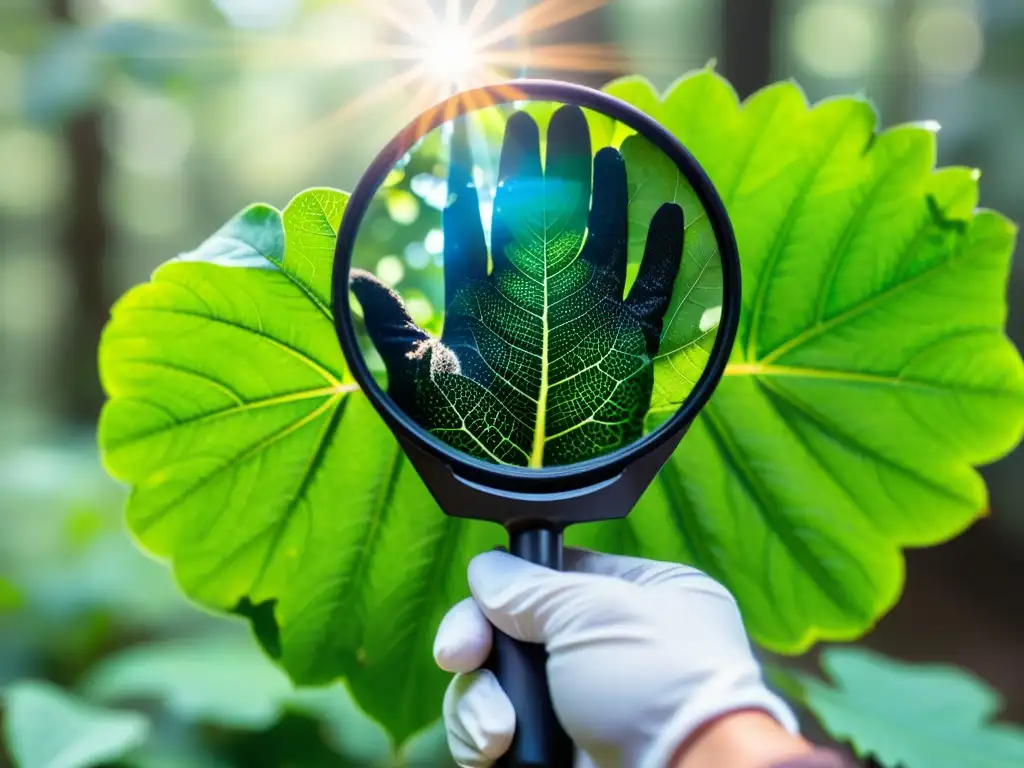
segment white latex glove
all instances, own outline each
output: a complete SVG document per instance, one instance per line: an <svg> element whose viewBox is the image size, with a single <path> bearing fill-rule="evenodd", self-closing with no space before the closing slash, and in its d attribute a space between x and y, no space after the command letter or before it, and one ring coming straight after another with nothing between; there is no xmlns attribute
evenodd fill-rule
<svg viewBox="0 0 1024 768"><path fill-rule="evenodd" d="M507 751L515 729L515 711L490 670L480 670L491 651L492 624L518 640L545 644L549 653L547 671L555 713L578 749L577 765L604 768L666 768L677 749L698 727L727 712L752 709L766 711L791 732L797 732L797 720L784 702L765 687L735 601L725 588L701 572L689 567L567 549L564 573L546 569L497 550L480 555L469 564L469 584L473 596L452 608L440 625L433 652L442 669L457 673L447 691L443 708L449 746L457 763L464 768L486 768Z"/></svg>

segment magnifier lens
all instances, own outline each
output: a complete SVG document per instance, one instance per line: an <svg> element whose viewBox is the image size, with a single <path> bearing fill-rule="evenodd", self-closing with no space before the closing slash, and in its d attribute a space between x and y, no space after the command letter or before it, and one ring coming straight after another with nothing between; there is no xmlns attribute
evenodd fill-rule
<svg viewBox="0 0 1024 768"><path fill-rule="evenodd" d="M450 450L490 463L532 468L563 467L622 451L661 427L685 403L707 366L716 338L723 302L722 266L717 235L684 169L652 140L621 121L598 112L549 100L494 104L448 104L447 120L427 122L428 130L385 172L362 218L352 249L349 277L352 320L366 364L384 393L412 423Z"/></svg>

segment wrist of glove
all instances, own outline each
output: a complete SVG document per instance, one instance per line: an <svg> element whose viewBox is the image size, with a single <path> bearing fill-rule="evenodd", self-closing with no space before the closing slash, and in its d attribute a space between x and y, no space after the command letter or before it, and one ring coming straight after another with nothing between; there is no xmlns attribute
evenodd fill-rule
<svg viewBox="0 0 1024 768"><path fill-rule="evenodd" d="M444 716L452 755L462 768L486 768L507 751L515 729L515 711L491 672L481 668L490 654L494 626L517 640L545 645L549 654L547 670L555 713L580 752L577 765L599 768L668 768L674 754L702 725L726 713L741 710L764 710L790 732L797 732L797 721L788 706L765 686L732 595L708 576L688 567L568 549L565 570L557 573L496 550L476 557L469 566L469 584L473 597L455 606L442 621L433 650L439 666L456 674L444 698Z"/></svg>

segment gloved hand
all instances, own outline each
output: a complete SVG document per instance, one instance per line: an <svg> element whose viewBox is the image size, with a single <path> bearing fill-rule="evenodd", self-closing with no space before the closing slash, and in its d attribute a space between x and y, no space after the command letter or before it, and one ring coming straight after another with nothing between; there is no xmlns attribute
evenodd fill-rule
<svg viewBox="0 0 1024 768"><path fill-rule="evenodd" d="M549 653L547 669L555 713L581 753L576 765L603 768L667 768L675 752L699 727L724 714L740 710L762 710L775 718L787 730L796 733L797 720L784 702L764 686L758 662L754 659L735 600L722 586L698 570L683 566L567 549L563 573L546 569L499 551L484 553L469 563L469 584L473 596L452 608L442 622L435 641L434 658L444 670L457 673L446 693L443 707L449 745L456 761L464 768L488 767L508 749L515 729L515 712L491 671L480 669L491 651L492 625L518 640L545 644Z"/></svg>

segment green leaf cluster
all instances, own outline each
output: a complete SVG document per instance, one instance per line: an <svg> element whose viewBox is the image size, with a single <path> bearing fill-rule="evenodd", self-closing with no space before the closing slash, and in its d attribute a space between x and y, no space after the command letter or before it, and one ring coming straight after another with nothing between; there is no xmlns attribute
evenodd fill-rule
<svg viewBox="0 0 1024 768"><path fill-rule="evenodd" d="M317 724L320 733L316 742L327 747L318 753L297 745L290 746L288 757L303 765L329 765L341 768L401 768L405 766L452 766L442 728L437 724L419 733L397 750L385 729L360 710L342 683L318 689L297 689L242 632L222 632L138 645L111 655L90 670L74 691L64 690L51 683L28 680L12 683L0 695L4 711L4 741L18 768L85 768L116 763L134 768L154 768L166 760L173 764L224 766L219 757L196 750L179 756L188 762L175 762L186 738L167 744L165 714L178 730L199 725L220 730L222 734L241 733L253 737L269 733L291 717ZM145 712L125 709L145 705ZM271 764L273 760L261 758L261 764Z"/></svg>
<svg viewBox="0 0 1024 768"><path fill-rule="evenodd" d="M840 741L850 743L861 758L877 758L883 765L907 768L1002 768L1024 764L1024 730L1019 726L990 722L1003 705L995 691L977 678L952 666L899 663L864 648L829 648L822 654L821 664L832 684L804 674L792 679L791 690L802 704L810 709L828 733Z"/></svg>
<svg viewBox="0 0 1024 768"><path fill-rule="evenodd" d="M136 713L116 711L89 706L66 694L50 683L26 681L9 686L3 693L5 739L19 768L85 768L116 760L140 746L148 735L150 726L146 718Z"/></svg>
<svg viewBox="0 0 1024 768"><path fill-rule="evenodd" d="M978 209L978 173L968 168L935 169L935 135L922 127L902 126L877 134L877 117L865 100L838 97L810 108L795 84L772 85L741 104L729 84L710 70L684 77L661 96L639 78L619 81L608 88L653 114L695 154L723 196L738 235L744 278L743 315L727 376L673 457L628 519L571 530L571 544L694 564L724 583L737 596L753 638L774 651L798 653L820 639L850 639L865 633L899 597L903 576L902 548L936 544L960 532L987 509L985 486L974 468L1004 455L1020 441L1024 424L1024 364L1004 333L1006 282L1016 229L998 213ZM283 212L261 205L247 209L195 253L165 265L117 304L100 349L101 378L110 397L99 430L107 470L133 488L127 511L130 528L146 550L170 561L186 594L210 608L250 616L265 647L297 683L324 683L345 677L360 705L401 741L435 718L446 679L430 660L430 641L443 612L466 594L465 567L471 556L503 541L497 527L443 516L345 369L331 323L329 286L334 240L347 197L338 191L314 190L299 195Z"/></svg>

